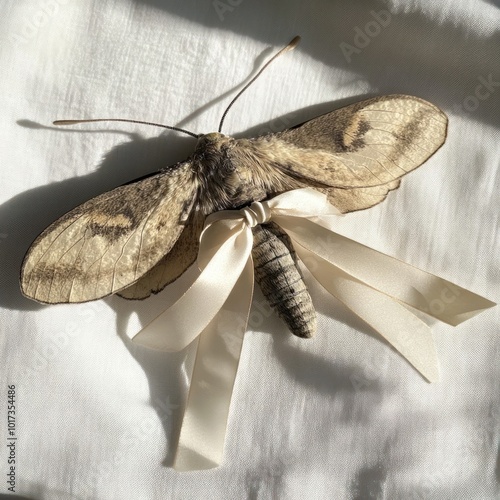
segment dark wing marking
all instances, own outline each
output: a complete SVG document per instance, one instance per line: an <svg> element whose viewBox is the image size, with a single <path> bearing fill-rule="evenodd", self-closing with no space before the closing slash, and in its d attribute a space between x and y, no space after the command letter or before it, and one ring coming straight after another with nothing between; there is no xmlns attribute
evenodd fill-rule
<svg viewBox="0 0 500 500"><path fill-rule="evenodd" d="M262 161L267 161L290 176L317 184L322 183L324 187L346 188L379 186L396 180L422 164L442 145L446 137L447 125L446 115L435 106L419 98L401 95L391 95L378 97L359 102L320 116L289 130L255 139L254 145L259 149Z"/></svg>
<svg viewBox="0 0 500 500"><path fill-rule="evenodd" d="M158 293L179 277L196 261L199 245L199 239L203 228L205 216L199 211L193 210L185 227L177 241L169 253L162 258L159 262L137 281L133 285L122 290L117 294L127 299L143 299L148 297L152 294Z"/></svg>
<svg viewBox="0 0 500 500"><path fill-rule="evenodd" d="M119 187L94 198L72 210L48 227L34 242L26 254L21 271L21 290L27 297L46 303L82 302L101 298L131 285L153 267L173 246L180 234L194 202L196 183L190 162L184 162L173 166L162 172Z"/></svg>

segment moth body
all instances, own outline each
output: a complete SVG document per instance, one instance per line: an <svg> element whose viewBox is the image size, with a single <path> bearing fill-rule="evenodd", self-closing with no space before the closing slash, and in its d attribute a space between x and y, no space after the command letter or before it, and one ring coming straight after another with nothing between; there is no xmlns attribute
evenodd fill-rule
<svg viewBox="0 0 500 500"><path fill-rule="evenodd" d="M207 215L216 211L227 209L237 209L257 201L263 200L271 195L304 186L278 169L267 159L262 157L261 142L257 140L241 139L235 139L219 133L210 133L200 137L194 153L190 159L197 179L198 191L196 198L197 202L197 208Z"/></svg>
<svg viewBox="0 0 500 500"><path fill-rule="evenodd" d="M254 241L252 254L255 271L255 279L269 303L288 327L291 332L298 337L309 338L315 334L317 321L316 314L310 295L303 279L291 241L287 234L274 222L253 227Z"/></svg>

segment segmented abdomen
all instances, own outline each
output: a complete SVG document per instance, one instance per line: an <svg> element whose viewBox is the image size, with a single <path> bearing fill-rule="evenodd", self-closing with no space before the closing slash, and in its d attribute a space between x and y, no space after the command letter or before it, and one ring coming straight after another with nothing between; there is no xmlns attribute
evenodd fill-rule
<svg viewBox="0 0 500 500"><path fill-rule="evenodd" d="M312 301L297 264L297 259L288 235L281 230L275 223L271 222L253 227L254 241L252 254L255 268L255 279L260 286L264 295L270 304L287 325L292 333L300 337L309 338L314 335L316 328L316 314Z"/></svg>

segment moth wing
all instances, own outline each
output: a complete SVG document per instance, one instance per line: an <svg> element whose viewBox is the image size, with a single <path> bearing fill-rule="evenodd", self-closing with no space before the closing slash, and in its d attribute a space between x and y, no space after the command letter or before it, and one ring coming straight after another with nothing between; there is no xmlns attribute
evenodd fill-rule
<svg viewBox="0 0 500 500"><path fill-rule="evenodd" d="M352 188L327 188L314 185L314 188L327 196L328 201L342 213L347 213L367 209L372 207L384 201L390 191L397 189L402 181L399 179L379 186ZM291 189L310 187L308 181L296 181L295 186Z"/></svg>
<svg viewBox="0 0 500 500"><path fill-rule="evenodd" d="M153 267L132 285L117 293L122 297L128 299L133 299L138 300L147 298L152 294L158 293L184 273L196 260L198 252L200 236L204 225L204 215L199 211L193 210L187 223L177 241L168 254L167 254Z"/></svg>
<svg viewBox="0 0 500 500"><path fill-rule="evenodd" d="M313 187L321 183L325 187L346 188L378 186L393 182L422 164L445 142L447 127L447 116L435 106L419 98L403 95L390 95L377 97L349 105L318 117L285 131L257 139L256 145L262 150L262 156L282 171L294 178L308 181Z"/></svg>
<svg viewBox="0 0 500 500"><path fill-rule="evenodd" d="M25 257L21 271L21 289L25 296L46 303L67 303L82 302L101 298L131 285L153 267L173 246L180 235L195 199L196 185L189 161L172 166L157 174L123 185L90 200L69 212L51 225L33 242Z"/></svg>
<svg viewBox="0 0 500 500"><path fill-rule="evenodd" d="M347 189L330 188L326 189L318 189L326 194L329 202L334 206L342 213L347 213L370 208L384 201L389 192L398 188L401 182L400 179L378 186Z"/></svg>

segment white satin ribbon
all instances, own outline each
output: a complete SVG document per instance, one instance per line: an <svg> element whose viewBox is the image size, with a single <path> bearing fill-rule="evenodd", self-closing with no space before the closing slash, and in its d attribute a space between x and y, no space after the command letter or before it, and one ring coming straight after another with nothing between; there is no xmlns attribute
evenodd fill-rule
<svg viewBox="0 0 500 500"><path fill-rule="evenodd" d="M339 213L327 200L326 196L310 188L288 192L238 211L220 211L208 217L200 239L198 262L200 275L180 299L140 331L134 338L134 342L151 348L172 351L182 350L199 336L197 354L174 467L178 470L196 470L216 467L221 461L230 400L253 293L253 265L251 256L253 237L251 228L271 220L280 225L290 236L297 254L315 277L327 290L379 333L394 347L429 381L438 380L438 362L431 330L407 306L414 308L454 326L496 304L452 283L337 234L331 230Z"/></svg>

